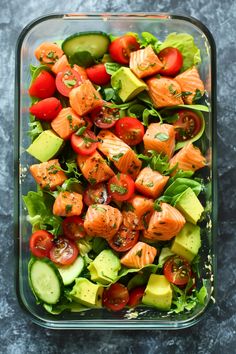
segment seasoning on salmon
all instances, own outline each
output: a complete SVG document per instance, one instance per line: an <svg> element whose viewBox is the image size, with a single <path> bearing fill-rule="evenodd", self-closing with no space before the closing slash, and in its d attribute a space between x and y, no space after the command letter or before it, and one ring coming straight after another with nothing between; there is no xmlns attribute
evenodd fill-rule
<svg viewBox="0 0 236 354"><path fill-rule="evenodd" d="M80 215L82 211L83 207L82 196L80 193L64 191L59 193L55 200L53 207L53 214L58 216L62 216L66 217Z"/></svg>
<svg viewBox="0 0 236 354"><path fill-rule="evenodd" d="M98 145L98 149L113 162L117 169L121 172L129 175L135 179L138 174L142 164L133 150L124 142L111 132L107 130L101 130L98 136L99 141Z"/></svg>
<svg viewBox="0 0 236 354"><path fill-rule="evenodd" d="M174 152L175 146L175 130L173 126L174 125L157 123L153 123L148 126L148 127L145 134L143 139L144 145L146 151L150 150L154 150L158 152L158 153L162 153L168 156L169 160L171 158Z"/></svg>
<svg viewBox="0 0 236 354"><path fill-rule="evenodd" d="M161 211L155 211L152 215L149 222L148 229L144 233L144 238L160 241L166 241L171 239L178 234L183 227L186 221L182 214L178 210L172 206L166 203L161 203Z"/></svg>
<svg viewBox="0 0 236 354"><path fill-rule="evenodd" d="M151 45L150 45L145 48L136 51L132 51L130 55L130 60L129 64L130 68L135 74L138 78L143 78L152 75L156 74L162 69L163 65L163 64L153 50Z"/></svg>
<svg viewBox="0 0 236 354"><path fill-rule="evenodd" d="M150 167L145 167L145 168L141 170L135 182L135 186L138 191L143 194L150 197L155 199L160 196L169 178L168 176L163 176L162 174L157 171L152 170Z"/></svg>
<svg viewBox="0 0 236 354"><path fill-rule="evenodd" d="M71 90L69 97L70 104L73 110L80 116L82 116L90 112L97 107L101 107L103 105L103 101L101 96L99 92L97 91L89 80L86 80L79 86Z"/></svg>
<svg viewBox="0 0 236 354"><path fill-rule="evenodd" d="M83 175L88 181L92 185L100 182L109 180L109 179L115 175L115 174L102 157L99 152L95 151L92 155L88 156L84 156L80 155L77 156L77 163Z"/></svg>
<svg viewBox="0 0 236 354"><path fill-rule="evenodd" d="M165 77L155 78L155 77L147 80L148 90L148 92L153 102L153 104L156 108L160 108L173 106L181 104L183 104L183 101L181 95L181 88L177 81L174 81L176 80Z"/></svg>
<svg viewBox="0 0 236 354"><path fill-rule="evenodd" d="M64 53L60 47L56 44L52 42L43 42L42 44L37 47L34 53L36 58L40 61L41 64L46 65L51 68L62 56Z"/></svg>
<svg viewBox="0 0 236 354"><path fill-rule="evenodd" d="M70 65L65 54L61 56L55 63L51 68L51 69L54 74L59 74L57 73L64 71L68 66L70 69Z"/></svg>
<svg viewBox="0 0 236 354"><path fill-rule="evenodd" d="M30 165L29 169L33 177L40 187L44 189L55 190L57 186L61 186L67 178L65 174L61 169L58 159L54 159L49 161L38 164Z"/></svg>
<svg viewBox="0 0 236 354"><path fill-rule="evenodd" d="M122 213L123 219L123 223L128 229L135 230L143 230L147 228L151 216L154 211L153 207L154 203L153 199L150 199L140 195L135 195L125 203L125 209Z"/></svg>
<svg viewBox="0 0 236 354"><path fill-rule="evenodd" d="M143 267L154 262L155 257L157 253L157 249L143 242L139 242L133 247L121 258L120 263L129 268L134 268L138 269Z"/></svg>
<svg viewBox="0 0 236 354"><path fill-rule="evenodd" d="M189 171L193 171L193 172L199 169L204 167L206 164L206 160L204 156L202 154L199 148L198 148L191 143L188 143L180 150L174 155L170 161L170 169L178 163L177 167L173 173L174 175L178 170Z"/></svg>
<svg viewBox="0 0 236 354"><path fill-rule="evenodd" d="M88 78L86 71L83 67L79 66L76 64L74 64L73 67L73 69L79 73L80 75L82 83L83 82L87 80Z"/></svg>
<svg viewBox="0 0 236 354"><path fill-rule="evenodd" d="M199 99L204 93L204 85L199 75L198 70L195 68L197 67L193 67L176 76L174 80L176 80L180 86L181 87L182 95L185 104L192 104L196 94Z"/></svg>
<svg viewBox="0 0 236 354"><path fill-rule="evenodd" d="M108 240L112 238L116 234L120 227L122 223L122 214L118 209L108 205L100 204L92 204L88 209L85 216L84 227L85 230L89 236L100 237L104 238Z"/></svg>
<svg viewBox="0 0 236 354"><path fill-rule="evenodd" d="M57 117L51 122L51 126L56 133L63 139L69 139L71 135L81 127L85 125L85 120L81 117L80 117L75 113L71 107L66 107L68 108L63 108L59 113Z"/></svg>

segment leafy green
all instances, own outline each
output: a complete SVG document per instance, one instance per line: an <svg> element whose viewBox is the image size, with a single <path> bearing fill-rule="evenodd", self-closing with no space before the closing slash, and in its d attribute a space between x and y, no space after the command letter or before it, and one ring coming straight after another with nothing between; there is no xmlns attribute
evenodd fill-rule
<svg viewBox="0 0 236 354"><path fill-rule="evenodd" d="M160 121L161 122L162 122L162 118L160 114L156 109L152 107L153 108L145 108L143 111L142 117L143 119L143 124L144 126L148 126L149 122L149 118L150 116L154 117L158 117Z"/></svg>
<svg viewBox="0 0 236 354"><path fill-rule="evenodd" d="M130 290L139 286L141 286L146 285L151 274L156 272L158 266L156 265L154 266L147 266L141 270L130 279L127 285L128 290Z"/></svg>
<svg viewBox="0 0 236 354"><path fill-rule="evenodd" d="M35 120L35 121L30 122L29 124L29 128L30 128L28 132L26 133L30 136L32 143L43 131L43 130L42 126L40 122Z"/></svg>
<svg viewBox="0 0 236 354"><path fill-rule="evenodd" d="M144 48L148 46L149 45L151 45L154 50L158 53L159 51L160 45L163 43L157 39L154 35L148 32L142 32L140 38L136 33L135 36L137 40L140 45L141 48Z"/></svg>
<svg viewBox="0 0 236 354"><path fill-rule="evenodd" d="M177 108L182 108L194 110L204 112L209 112L209 107L205 105L197 104L188 105L186 104L180 104L180 105L169 107L167 107L161 110L160 113L162 115L169 111L179 109Z"/></svg>
<svg viewBox="0 0 236 354"><path fill-rule="evenodd" d="M83 191L83 187L82 186L81 181L80 181L76 178L73 177L68 179L61 185L63 186L59 187L58 186L58 190L63 191L68 191L81 193Z"/></svg>
<svg viewBox="0 0 236 354"><path fill-rule="evenodd" d="M135 104L129 107L127 111L128 116L134 116L132 117L142 118L143 116L143 111L147 108L143 105L138 103L136 104Z"/></svg>
<svg viewBox="0 0 236 354"><path fill-rule="evenodd" d="M73 160L69 160L65 162L67 168L65 169L64 169L60 167L59 169L63 171L67 174L72 175L79 180L79 179L82 175L83 174L79 173L76 162Z"/></svg>
<svg viewBox="0 0 236 354"><path fill-rule="evenodd" d="M85 237L80 239L75 242L77 243L80 253L80 255L83 257L89 253L92 249L93 239L87 236Z"/></svg>
<svg viewBox="0 0 236 354"><path fill-rule="evenodd" d="M150 272L151 273L156 273L157 269L158 269L158 265L154 264L150 264L148 265L147 265L142 268L137 268L139 269L134 268L130 268L122 267L118 274L118 276L113 281L113 283L117 282L120 279L128 274L133 273L140 272L141 270L143 271L148 269Z"/></svg>
<svg viewBox="0 0 236 354"><path fill-rule="evenodd" d="M62 313L63 311L78 312L82 312L86 310L89 310L90 308L84 306L78 303L72 301L66 300L68 301L63 300L65 301L60 301L59 303L55 305L43 304L44 307L46 311L54 315L58 315Z"/></svg>
<svg viewBox="0 0 236 354"><path fill-rule="evenodd" d="M45 65L33 66L31 63L30 67L30 71L31 79L30 86L32 83L37 77L40 73L42 71L46 71L50 72L50 68L47 66Z"/></svg>
<svg viewBox="0 0 236 354"><path fill-rule="evenodd" d="M148 155L139 154L138 157L140 159L145 161L146 165L151 167L154 170L159 172L163 175L168 175L172 173L175 169L177 167L176 165L172 168L170 168L170 165L168 161L168 157L153 150L148 150Z"/></svg>
<svg viewBox="0 0 236 354"><path fill-rule="evenodd" d="M95 64L94 58L92 56L90 52L86 51L77 51L79 52L75 52L72 56L69 57L69 61L71 65L77 64L78 65L86 68L91 66Z"/></svg>
<svg viewBox="0 0 236 354"><path fill-rule="evenodd" d="M112 62L108 62L104 64L105 66L106 71L109 75L113 75L121 66L120 64Z"/></svg>
<svg viewBox="0 0 236 354"><path fill-rule="evenodd" d="M95 237L92 242L92 248L95 253L98 254L104 250L104 249L108 248L108 244L104 238L99 237Z"/></svg>

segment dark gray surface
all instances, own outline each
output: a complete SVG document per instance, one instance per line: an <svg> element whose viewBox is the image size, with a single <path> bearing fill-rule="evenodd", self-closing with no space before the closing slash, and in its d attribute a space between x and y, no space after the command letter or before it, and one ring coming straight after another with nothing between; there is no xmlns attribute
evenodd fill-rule
<svg viewBox="0 0 236 354"><path fill-rule="evenodd" d="M118 0L82 1L64 1L52 0L45 2L39 2L35 0L1 0L0 21L0 95L1 99L0 110L0 140L1 144L0 155L1 166L0 171L0 228L1 232L0 251L0 353L12 353L16 354L31 353L132 353L236 353L236 316L235 312L236 304L236 265L235 249L236 205L235 200L236 194L234 185L236 178L236 146L235 107L236 47L235 43L236 33L236 3L232 0L226 1L184 0L148 1L131 1L123 2ZM13 223L12 219L13 207L13 109L14 71L14 48L17 37L24 26L35 17L54 12L85 12L88 11L110 11L119 12L144 11L169 12L191 15L202 21L214 35L218 53L218 127L219 219L218 256L218 304L208 313L208 317L202 322L190 329L172 332L142 331L102 331L98 332L90 331L59 332L42 329L31 323L19 307L14 290L13 241Z"/></svg>

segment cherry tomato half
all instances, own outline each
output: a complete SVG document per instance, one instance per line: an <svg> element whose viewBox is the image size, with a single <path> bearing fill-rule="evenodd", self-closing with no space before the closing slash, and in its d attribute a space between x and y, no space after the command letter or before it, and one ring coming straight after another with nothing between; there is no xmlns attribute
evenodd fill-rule
<svg viewBox="0 0 236 354"><path fill-rule="evenodd" d="M133 179L128 175L120 173L118 173L118 174L110 179L108 183L108 191L112 198L117 201L124 201L129 199L133 194L135 189L135 185Z"/></svg>
<svg viewBox="0 0 236 354"><path fill-rule="evenodd" d="M185 141L190 139L196 136L199 132L201 130L202 124L201 118L198 115L198 114L190 110L184 110L186 109L177 112L179 117L173 124L174 127L176 132L175 137L177 141Z"/></svg>
<svg viewBox="0 0 236 354"><path fill-rule="evenodd" d="M137 243L139 235L139 231L135 230L131 230L126 227L122 225L116 234L108 242L111 248L118 252L125 252L129 250Z"/></svg>
<svg viewBox="0 0 236 354"><path fill-rule="evenodd" d="M88 206L92 205L93 204L109 204L110 200L111 202L111 197L108 193L106 186L104 183L99 183L93 186L89 186L85 191L83 197L84 203Z"/></svg>
<svg viewBox="0 0 236 354"><path fill-rule="evenodd" d="M77 257L79 252L77 245L72 241L68 239L60 237L55 241L53 246L50 251L50 259L55 263L59 265L69 265L73 263Z"/></svg>
<svg viewBox="0 0 236 354"><path fill-rule="evenodd" d="M130 291L129 296L129 300L127 304L128 306L133 307L137 307L135 306L139 305L140 301L142 298L144 294L146 286L141 286L139 287L135 288Z"/></svg>
<svg viewBox="0 0 236 354"><path fill-rule="evenodd" d="M163 68L159 71L160 74L168 76L173 76L177 75L181 68L183 64L183 58L181 52L176 48L172 47L168 47L164 49L158 54L159 59L161 60L163 64Z"/></svg>
<svg viewBox="0 0 236 354"><path fill-rule="evenodd" d="M82 82L82 80L80 74L75 70L69 67L68 67L63 71L58 73L56 77L56 86L58 91L64 96L69 97L69 94L73 88L78 87Z"/></svg>
<svg viewBox="0 0 236 354"><path fill-rule="evenodd" d="M170 256L172 257L168 258L164 265L163 272L168 281L176 285L183 285L187 284L190 278L192 273L191 268L189 262L180 256Z"/></svg>
<svg viewBox="0 0 236 354"><path fill-rule="evenodd" d="M120 118L119 111L119 109L113 108L111 108L103 106L104 107L99 107L92 111L91 113L91 117L93 121L96 126L102 129L106 129L110 128L115 125L116 121Z"/></svg>
<svg viewBox="0 0 236 354"><path fill-rule="evenodd" d="M41 258L45 257L49 257L49 255L50 251L53 246L53 235L48 232L44 230L38 230L31 235L29 243L30 249L30 250L34 256Z"/></svg>
<svg viewBox="0 0 236 354"><path fill-rule="evenodd" d="M140 47L135 37L130 35L124 35L114 40L109 46L109 53L112 59L117 62L121 64L129 64L130 53L139 49Z"/></svg>
<svg viewBox="0 0 236 354"><path fill-rule="evenodd" d="M82 155L90 155L94 153L97 147L98 143L98 142L97 138L93 132L89 130L87 130L80 136L76 135L76 133L72 134L71 139L71 145L74 151L79 154Z"/></svg>
<svg viewBox="0 0 236 354"><path fill-rule="evenodd" d="M63 220L62 225L64 235L68 238L72 240L77 240L86 236L86 232L84 228L84 222L82 218L78 216L71 216L73 217L68 217Z"/></svg>
<svg viewBox="0 0 236 354"><path fill-rule="evenodd" d="M130 117L124 117L120 119L116 123L115 127L115 131L117 136L130 146L133 146L138 144L143 140L144 132L144 127L140 121L138 119Z"/></svg>
<svg viewBox="0 0 236 354"><path fill-rule="evenodd" d="M42 100L36 103L29 108L30 113L40 120L49 121L53 120L59 113L61 111L62 107L61 103L58 99L54 97L50 97Z"/></svg>
<svg viewBox="0 0 236 354"><path fill-rule="evenodd" d="M104 85L108 84L110 81L111 75L109 75L106 71L105 65L103 64L98 64L96 65L95 65L86 69L86 72L88 77L94 84L103 86Z"/></svg>
<svg viewBox="0 0 236 354"><path fill-rule="evenodd" d="M102 298L103 304L104 306L113 311L119 311L123 309L127 304L129 299L129 293L126 287L123 285L119 283L114 283L116 284L112 284L109 288L104 290L103 295L103 300Z"/></svg>
<svg viewBox="0 0 236 354"><path fill-rule="evenodd" d="M54 95L56 88L55 82L55 78L48 72L44 70L39 73L39 74L32 83L28 91L30 96L36 97L42 99L48 98Z"/></svg>

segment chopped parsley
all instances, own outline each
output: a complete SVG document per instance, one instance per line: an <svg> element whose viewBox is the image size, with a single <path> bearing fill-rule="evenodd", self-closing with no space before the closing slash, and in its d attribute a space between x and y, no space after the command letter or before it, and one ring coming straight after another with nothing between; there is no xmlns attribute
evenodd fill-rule
<svg viewBox="0 0 236 354"><path fill-rule="evenodd" d="M174 90L173 85L174 84L170 84L168 87L169 92L173 95L176 95L177 94L177 90Z"/></svg>
<svg viewBox="0 0 236 354"><path fill-rule="evenodd" d="M154 186L154 183L152 182L148 182L150 183L145 184L145 186L150 187L150 188Z"/></svg>
<svg viewBox="0 0 236 354"><path fill-rule="evenodd" d="M94 178L88 178L88 180L91 185L95 185L97 182L98 181Z"/></svg>
<svg viewBox="0 0 236 354"><path fill-rule="evenodd" d="M106 209L96 204L94 204L93 203L92 208L98 211L105 212L106 212Z"/></svg>
<svg viewBox="0 0 236 354"><path fill-rule="evenodd" d="M202 92L198 89L196 89L195 94L193 98L193 104L196 100L197 102L202 96Z"/></svg>
<svg viewBox="0 0 236 354"><path fill-rule="evenodd" d="M69 88L71 88L76 85L77 81L75 79L69 80L64 79L63 81L65 85Z"/></svg>
<svg viewBox="0 0 236 354"><path fill-rule="evenodd" d="M142 255L142 249L141 249L136 252L136 256L141 257Z"/></svg>
<svg viewBox="0 0 236 354"><path fill-rule="evenodd" d="M65 210L66 214L67 214L72 211L72 205L68 204L67 204L65 208Z"/></svg>
<svg viewBox="0 0 236 354"><path fill-rule="evenodd" d="M79 128L75 134L78 136L81 136L87 128L86 126L83 126Z"/></svg>
<svg viewBox="0 0 236 354"><path fill-rule="evenodd" d="M169 134L167 133L162 133L161 132L157 133L154 137L156 139L160 140L161 141L165 141L169 139Z"/></svg>
<svg viewBox="0 0 236 354"><path fill-rule="evenodd" d="M112 193L116 192L122 195L126 194L128 191L129 190L125 187L114 184L111 183L110 185L110 189Z"/></svg>
<svg viewBox="0 0 236 354"><path fill-rule="evenodd" d="M113 156L112 159L112 160L116 161L120 161L119 160L123 155L124 157L124 153L120 153L118 154Z"/></svg>

